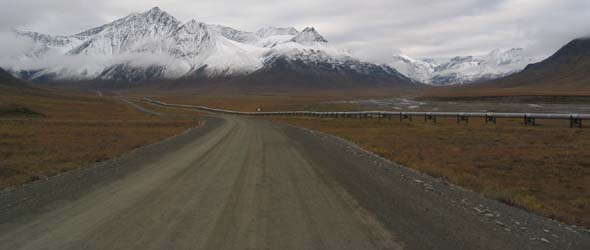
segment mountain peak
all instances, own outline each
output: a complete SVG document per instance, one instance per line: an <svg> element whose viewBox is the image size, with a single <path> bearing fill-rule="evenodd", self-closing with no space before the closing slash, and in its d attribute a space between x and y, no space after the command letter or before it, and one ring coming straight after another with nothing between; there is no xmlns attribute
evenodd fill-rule
<svg viewBox="0 0 590 250"><path fill-rule="evenodd" d="M521 48L512 48L504 51L500 49L495 49L491 51L488 55L493 56L501 55L514 54L522 53L525 50Z"/></svg>
<svg viewBox="0 0 590 250"><path fill-rule="evenodd" d="M172 17L171 15L164 11L160 8L156 6L144 12L133 12L125 17L124 17L113 22L121 21L130 20L143 17L149 18L150 17L158 17L163 15L167 16Z"/></svg>
<svg viewBox="0 0 590 250"><path fill-rule="evenodd" d="M317 32L315 28L311 27L310 27L305 28L305 29L292 39L293 42L299 43L305 45L309 45L317 43L328 43L328 41L321 35Z"/></svg>
<svg viewBox="0 0 590 250"><path fill-rule="evenodd" d="M152 8L148 11L145 13L159 14L165 12L163 11L157 6L156 6Z"/></svg>
<svg viewBox="0 0 590 250"><path fill-rule="evenodd" d="M173 16L162 10L158 7L153 7L153 8L144 13L140 14L140 15L152 20L176 20Z"/></svg>
<svg viewBox="0 0 590 250"><path fill-rule="evenodd" d="M407 55L403 54L394 54L394 60L398 60L403 61L409 63L414 63L418 61L418 60Z"/></svg>
<svg viewBox="0 0 590 250"><path fill-rule="evenodd" d="M490 55L494 55L502 53L500 52L502 51L498 48L497 48L493 50L488 54Z"/></svg>
<svg viewBox="0 0 590 250"><path fill-rule="evenodd" d="M317 33L317 32L314 27L307 27L301 32L313 32Z"/></svg>

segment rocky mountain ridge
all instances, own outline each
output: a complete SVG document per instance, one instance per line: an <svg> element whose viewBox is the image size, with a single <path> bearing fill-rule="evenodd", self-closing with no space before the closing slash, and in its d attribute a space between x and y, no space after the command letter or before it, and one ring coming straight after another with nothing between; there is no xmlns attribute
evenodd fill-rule
<svg viewBox="0 0 590 250"><path fill-rule="evenodd" d="M15 35L28 44L27 53L16 58L2 59L0 65L19 78L40 82L49 81L74 81L95 80L137 82L166 79L215 78L232 78L264 72L270 72L272 67L278 67L277 59L280 58L282 69L287 65L314 69L313 65L324 65L309 74L338 74L344 79L354 76L359 81L367 81L375 77L366 74L379 73L381 82L411 84L411 81L387 65L379 65L362 62L346 52L333 47L314 27L308 27L301 31L291 27L284 28L266 27L254 32L241 31L230 27L204 23L193 20L183 23L157 6L144 13L134 13L107 24L68 36L56 36L25 31L16 31Z"/></svg>

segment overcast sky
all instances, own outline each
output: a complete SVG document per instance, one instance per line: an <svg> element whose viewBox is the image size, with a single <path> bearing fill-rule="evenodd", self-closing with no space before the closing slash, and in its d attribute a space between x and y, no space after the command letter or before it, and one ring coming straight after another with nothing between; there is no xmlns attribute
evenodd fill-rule
<svg viewBox="0 0 590 250"><path fill-rule="evenodd" d="M368 0L169 0L165 1L137 0L0 0L0 32L16 28L52 34L72 34L109 22L133 12L143 12L157 5L181 21L195 19L202 22L220 24L251 32L263 26L290 26L302 29L307 26L313 26L337 47L349 50L362 59L375 62L386 62L393 54L401 52L416 57L443 57L459 55L482 54L496 48L505 49L520 47L527 49L532 56L548 56L571 39L590 35L590 0Z"/></svg>

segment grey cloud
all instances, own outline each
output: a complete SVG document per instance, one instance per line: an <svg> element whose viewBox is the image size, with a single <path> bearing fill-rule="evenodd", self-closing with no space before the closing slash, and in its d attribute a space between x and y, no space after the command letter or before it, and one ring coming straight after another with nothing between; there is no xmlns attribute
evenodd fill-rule
<svg viewBox="0 0 590 250"><path fill-rule="evenodd" d="M91 1L87 0L30 0L24 1L0 0L0 32L14 27L53 34L72 34L120 18L132 12L142 12L154 6L160 7L183 21L193 19L209 23L221 24L240 29L252 31L264 26L293 26L299 29L313 25L333 44L352 53L365 60L376 62L386 62L393 54L402 52L417 57L442 57L471 54L482 54L496 48L505 49L522 46L533 56L540 57L547 56L571 39L590 34L590 0L462 0L446 1L424 0L374 0L368 1L346 0L310 0L288 1L266 0L201 0L197 1L183 0L154 1L114 0Z"/></svg>

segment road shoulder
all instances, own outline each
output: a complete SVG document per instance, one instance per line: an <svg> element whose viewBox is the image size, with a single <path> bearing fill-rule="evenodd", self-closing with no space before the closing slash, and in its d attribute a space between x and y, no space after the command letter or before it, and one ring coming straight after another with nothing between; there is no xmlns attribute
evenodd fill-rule
<svg viewBox="0 0 590 250"><path fill-rule="evenodd" d="M590 234L587 230L566 225L484 197L476 193L472 192L391 162L335 136L282 124L275 124L276 127L298 144L299 148L314 162L318 172L325 178L342 187L366 209L371 212L404 242L419 249L443 249L460 246L464 249L590 249ZM427 234L425 228L429 228Z"/></svg>

